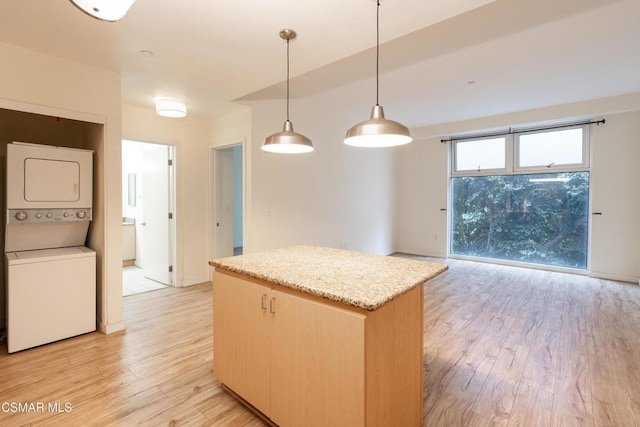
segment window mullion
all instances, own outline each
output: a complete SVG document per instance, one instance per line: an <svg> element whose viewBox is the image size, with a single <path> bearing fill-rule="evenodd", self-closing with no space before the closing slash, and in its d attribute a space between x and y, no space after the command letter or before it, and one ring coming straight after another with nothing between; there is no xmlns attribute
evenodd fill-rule
<svg viewBox="0 0 640 427"><path fill-rule="evenodd" d="M512 174L515 169L515 163L516 159L515 155L514 144L515 139L513 134L508 134L510 135L506 135L506 145L505 143L506 148L505 152L507 173Z"/></svg>

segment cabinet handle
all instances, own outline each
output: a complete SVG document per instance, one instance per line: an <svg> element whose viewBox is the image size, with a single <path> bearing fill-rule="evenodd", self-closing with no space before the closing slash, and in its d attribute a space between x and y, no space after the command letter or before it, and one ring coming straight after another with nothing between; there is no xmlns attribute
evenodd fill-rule
<svg viewBox="0 0 640 427"><path fill-rule="evenodd" d="M261 298L261 308L264 310L266 310L267 307L266 307L265 303L267 295L268 294L263 294Z"/></svg>
<svg viewBox="0 0 640 427"><path fill-rule="evenodd" d="M269 306L270 313L274 314L276 313L275 308L275 297L272 297L270 300L270 308Z"/></svg>

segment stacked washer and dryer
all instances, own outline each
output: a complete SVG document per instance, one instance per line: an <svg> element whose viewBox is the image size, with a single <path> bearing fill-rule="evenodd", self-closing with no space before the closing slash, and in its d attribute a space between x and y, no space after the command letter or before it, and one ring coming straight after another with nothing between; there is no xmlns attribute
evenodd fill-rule
<svg viewBox="0 0 640 427"><path fill-rule="evenodd" d="M15 142L7 145L6 207L7 211L5 241L7 305L7 340L9 353L18 351L96 330L96 265L95 252L84 246L92 216L93 180L93 151Z"/></svg>

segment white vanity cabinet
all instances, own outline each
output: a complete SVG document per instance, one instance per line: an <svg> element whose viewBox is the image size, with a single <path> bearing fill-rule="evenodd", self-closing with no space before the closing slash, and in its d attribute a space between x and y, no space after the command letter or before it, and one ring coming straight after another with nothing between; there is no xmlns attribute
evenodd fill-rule
<svg viewBox="0 0 640 427"><path fill-rule="evenodd" d="M133 262L136 258L136 237L135 224L130 224L126 223L122 225L123 234L122 241L122 257L124 262L133 265Z"/></svg>

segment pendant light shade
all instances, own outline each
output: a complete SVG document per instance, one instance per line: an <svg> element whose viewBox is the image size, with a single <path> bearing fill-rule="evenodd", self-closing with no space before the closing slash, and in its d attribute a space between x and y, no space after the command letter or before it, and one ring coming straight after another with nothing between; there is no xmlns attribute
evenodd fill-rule
<svg viewBox="0 0 640 427"><path fill-rule="evenodd" d="M376 103L372 110L370 119L359 123L348 130L345 137L344 143L348 145L360 147L389 147L407 144L413 140L407 127L399 123L385 118L383 108L379 103L379 18L380 0L377 0L376 41Z"/></svg>
<svg viewBox="0 0 640 427"><path fill-rule="evenodd" d="M74 5L87 14L97 19L105 21L114 22L123 18L136 0L70 0Z"/></svg>
<svg viewBox="0 0 640 427"><path fill-rule="evenodd" d="M289 119L289 41L295 38L297 35L295 31L288 29L284 29L279 33L281 38L287 40L287 87L286 118L282 131L268 136L261 147L263 151L274 153L292 154L312 152L314 148L310 139L301 134L294 132L292 123Z"/></svg>
<svg viewBox="0 0 640 427"><path fill-rule="evenodd" d="M348 130L344 142L348 145L360 147L388 147L402 145L412 141L408 128L400 123L391 120L385 119L383 109L381 105L375 105L372 110L370 119L357 124Z"/></svg>
<svg viewBox="0 0 640 427"><path fill-rule="evenodd" d="M282 132L276 133L267 137L263 143L262 150L275 153L286 153L290 154L312 152L314 149L311 142L308 138L301 134L294 132L292 122L286 120L284 124Z"/></svg>

